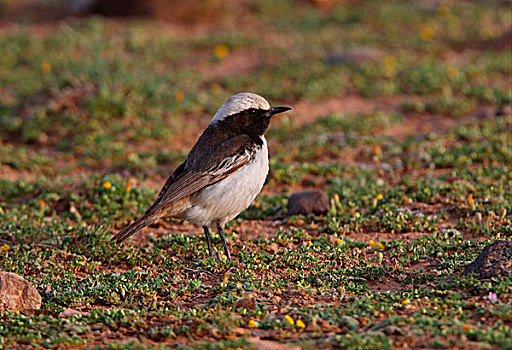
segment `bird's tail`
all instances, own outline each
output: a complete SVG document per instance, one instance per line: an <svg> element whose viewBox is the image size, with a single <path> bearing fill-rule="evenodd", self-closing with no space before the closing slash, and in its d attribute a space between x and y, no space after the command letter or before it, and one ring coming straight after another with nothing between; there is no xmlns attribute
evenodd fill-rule
<svg viewBox="0 0 512 350"><path fill-rule="evenodd" d="M115 240L118 244L122 242L139 231L162 217L164 215L154 214L156 213L150 214L146 213L146 214L129 225L124 228L113 237L112 236L111 240Z"/></svg>

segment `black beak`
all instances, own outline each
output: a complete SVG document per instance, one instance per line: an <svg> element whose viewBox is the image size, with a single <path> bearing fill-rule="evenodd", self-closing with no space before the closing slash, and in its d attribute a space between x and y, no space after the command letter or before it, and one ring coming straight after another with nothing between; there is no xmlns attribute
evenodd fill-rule
<svg viewBox="0 0 512 350"><path fill-rule="evenodd" d="M287 107L272 107L270 110L270 116L288 111L292 109L293 108Z"/></svg>

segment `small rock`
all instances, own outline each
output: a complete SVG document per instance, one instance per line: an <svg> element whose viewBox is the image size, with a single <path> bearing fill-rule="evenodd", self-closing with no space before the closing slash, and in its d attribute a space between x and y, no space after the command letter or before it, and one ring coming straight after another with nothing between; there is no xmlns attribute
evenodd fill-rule
<svg viewBox="0 0 512 350"><path fill-rule="evenodd" d="M332 65L337 64L360 64L365 62L374 61L378 60L381 55L379 51L371 48L359 47L361 48L355 48L342 52L334 52L329 54L326 58L327 63Z"/></svg>
<svg viewBox="0 0 512 350"><path fill-rule="evenodd" d="M484 108L486 109L481 109L476 111L475 114L476 118L480 120L493 118L494 116L499 115L496 113L500 110L497 108Z"/></svg>
<svg viewBox="0 0 512 350"><path fill-rule="evenodd" d="M27 281L22 277L14 273L1 271L0 274L0 311L21 311L36 310L41 308L41 297L37 290Z"/></svg>
<svg viewBox="0 0 512 350"><path fill-rule="evenodd" d="M277 243L274 242L272 243L268 246L268 250L273 253L275 254L279 249L279 247Z"/></svg>
<svg viewBox="0 0 512 350"><path fill-rule="evenodd" d="M238 308L244 308L248 310L254 310L256 307L255 299L253 298L245 298L240 300L234 305Z"/></svg>
<svg viewBox="0 0 512 350"><path fill-rule="evenodd" d="M467 266L464 272L465 275L472 273L478 274L481 279L486 279L494 277L507 277L511 275L512 269L512 241L499 240L489 245L485 246L480 255L471 263Z"/></svg>
<svg viewBox="0 0 512 350"><path fill-rule="evenodd" d="M338 326L337 325L333 325L329 322L323 319L317 319L315 323L316 323L317 330L321 330L321 331L326 333L333 332L339 332L340 330Z"/></svg>
<svg viewBox="0 0 512 350"><path fill-rule="evenodd" d="M250 333L250 331L246 329L239 327L235 327L232 332L235 336L239 337L244 335Z"/></svg>
<svg viewBox="0 0 512 350"><path fill-rule="evenodd" d="M261 338L251 337L246 339L250 344L251 342L252 347L257 350L264 350L262 349L269 350L300 350L300 347L295 345L288 344L277 342L278 341L262 340Z"/></svg>
<svg viewBox="0 0 512 350"><path fill-rule="evenodd" d="M281 303L282 298L276 295L272 297L271 300L274 305L279 305L280 301Z"/></svg>
<svg viewBox="0 0 512 350"><path fill-rule="evenodd" d="M512 108L509 103L505 105L503 105L496 108L495 115L498 116L508 116L512 115Z"/></svg>
<svg viewBox="0 0 512 350"><path fill-rule="evenodd" d="M287 205L289 215L297 215L301 214L304 215L313 214L318 215L327 213L329 209L329 200L327 195L323 192L319 190L307 190L305 191L300 191L295 193L290 196L288 202L288 207Z"/></svg>
<svg viewBox="0 0 512 350"><path fill-rule="evenodd" d="M357 332L359 328L359 323L353 318L349 316L345 315L341 317L341 319L343 323L345 323L351 331Z"/></svg>
<svg viewBox="0 0 512 350"><path fill-rule="evenodd" d="M66 318L75 316L79 315L86 316L90 314L89 312L80 311L75 309L72 309L68 308L61 312L58 316L58 318Z"/></svg>

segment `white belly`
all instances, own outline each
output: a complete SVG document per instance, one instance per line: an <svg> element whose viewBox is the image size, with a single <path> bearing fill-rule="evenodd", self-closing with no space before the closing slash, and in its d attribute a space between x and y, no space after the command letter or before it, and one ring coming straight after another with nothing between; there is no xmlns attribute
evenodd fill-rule
<svg viewBox="0 0 512 350"><path fill-rule="evenodd" d="M222 226L227 222L231 220L252 203L261 190L269 171L267 142L263 136L263 146L256 154L255 158L235 173L213 185L205 188L197 192L193 197L190 208L186 212L185 218L194 224L200 226L216 226L218 220Z"/></svg>

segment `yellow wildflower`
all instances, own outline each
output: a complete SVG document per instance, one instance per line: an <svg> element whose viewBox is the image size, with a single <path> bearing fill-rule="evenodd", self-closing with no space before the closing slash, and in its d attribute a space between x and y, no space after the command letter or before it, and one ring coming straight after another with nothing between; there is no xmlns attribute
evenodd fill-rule
<svg viewBox="0 0 512 350"><path fill-rule="evenodd" d="M256 327L256 323L255 321L251 319L248 323L248 328L252 328Z"/></svg>
<svg viewBox="0 0 512 350"><path fill-rule="evenodd" d="M383 198L383 196L380 192L376 197L377 200L382 200Z"/></svg>
<svg viewBox="0 0 512 350"><path fill-rule="evenodd" d="M384 244L383 244L380 242L375 245L381 250L384 250L385 248Z"/></svg>
<svg viewBox="0 0 512 350"><path fill-rule="evenodd" d="M458 77L459 73L458 69L456 67L452 66L448 66L446 69L447 76L451 79L454 79Z"/></svg>
<svg viewBox="0 0 512 350"><path fill-rule="evenodd" d="M296 325L298 328L302 328L302 329L306 327L306 326L303 321L299 319L298 321L297 319Z"/></svg>
<svg viewBox="0 0 512 350"><path fill-rule="evenodd" d="M332 197L334 198L332 199L336 202L334 203L338 203L340 200L339 195L338 193L334 193Z"/></svg>
<svg viewBox="0 0 512 350"><path fill-rule="evenodd" d="M180 102L182 101L184 97L183 92L179 91L177 91L174 96L174 98L176 102Z"/></svg>
<svg viewBox="0 0 512 350"><path fill-rule="evenodd" d="M395 67L397 63L397 61L395 57L391 56L386 56L384 59L384 75L387 77L393 77L395 72Z"/></svg>
<svg viewBox="0 0 512 350"><path fill-rule="evenodd" d="M125 191L128 195L130 193L131 189L131 181L128 181L125 186Z"/></svg>
<svg viewBox="0 0 512 350"><path fill-rule="evenodd" d="M41 71L44 73L49 73L52 69L51 64L46 61L44 61L41 65Z"/></svg>
<svg viewBox="0 0 512 350"><path fill-rule="evenodd" d="M373 249L375 249L376 245L375 241L374 240L370 240L369 242L369 246Z"/></svg>
<svg viewBox="0 0 512 350"><path fill-rule="evenodd" d="M433 40L435 34L433 29L429 27L422 27L420 31L420 35L422 39L426 41L430 41Z"/></svg>
<svg viewBox="0 0 512 350"><path fill-rule="evenodd" d="M112 187L112 183L111 182L107 180L108 181L105 181L102 185L103 188L106 189L110 189Z"/></svg>
<svg viewBox="0 0 512 350"><path fill-rule="evenodd" d="M444 4L439 6L436 12L437 17L443 19L447 19L450 17L451 13L450 7L448 5Z"/></svg>
<svg viewBox="0 0 512 350"><path fill-rule="evenodd" d="M5 244L1 246L0 249L0 250L4 252L8 252L10 250L10 246L7 244Z"/></svg>
<svg viewBox="0 0 512 350"><path fill-rule="evenodd" d="M344 240L341 238L336 238L335 237L334 242L340 245L344 245Z"/></svg>
<svg viewBox="0 0 512 350"><path fill-rule="evenodd" d="M401 302L402 305L408 304L410 301L410 300L411 299L407 298L402 301Z"/></svg>
<svg viewBox="0 0 512 350"><path fill-rule="evenodd" d="M214 93L215 94L221 93L223 90L222 86L221 85L217 83L214 83L210 85L210 92Z"/></svg>
<svg viewBox="0 0 512 350"><path fill-rule="evenodd" d="M360 213L356 211L356 212L353 213L352 217L355 218L359 218L360 217Z"/></svg>
<svg viewBox="0 0 512 350"><path fill-rule="evenodd" d="M397 61L395 57L390 55L384 58L384 62L385 66L391 68L391 69L395 67L397 63Z"/></svg>
<svg viewBox="0 0 512 350"><path fill-rule="evenodd" d="M226 45L220 44L221 45L216 45L214 49L214 55L219 59L223 59L229 53L229 49Z"/></svg>
<svg viewBox="0 0 512 350"><path fill-rule="evenodd" d="M286 315L285 318L289 325L293 326L294 325L294 321L292 317L288 315Z"/></svg>
<svg viewBox="0 0 512 350"><path fill-rule="evenodd" d="M311 247L312 246L312 242L311 241L307 241L305 242L308 247Z"/></svg>
<svg viewBox="0 0 512 350"><path fill-rule="evenodd" d="M380 157L382 154L382 148L378 145L374 145L372 148L373 154L378 157Z"/></svg>
<svg viewBox="0 0 512 350"><path fill-rule="evenodd" d="M474 200L472 196L472 194L469 194L467 197L467 202L469 206L473 207L475 204Z"/></svg>

